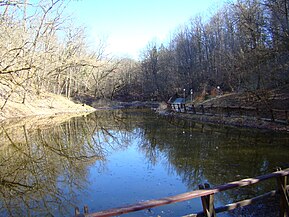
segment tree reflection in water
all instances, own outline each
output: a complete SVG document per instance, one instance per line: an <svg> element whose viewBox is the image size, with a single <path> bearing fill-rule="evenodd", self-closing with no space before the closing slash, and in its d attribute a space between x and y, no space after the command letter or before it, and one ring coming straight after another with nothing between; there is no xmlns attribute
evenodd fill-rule
<svg viewBox="0 0 289 217"><path fill-rule="evenodd" d="M97 161L102 165L106 158L106 150L109 144L115 149L122 148L123 144L122 137L118 135L116 136L110 132L111 126L120 126L122 119L115 111L114 116L107 116L107 113L96 113L88 117L78 118L73 118L63 123L54 123L53 127L44 123L49 121L49 119L41 119L40 124L36 122L27 126L28 118L20 125L18 121L12 124L3 124L0 133L2 139L0 145L0 216L50 216L60 215L67 216L67 212L71 214L72 208L77 202L76 189L83 189L87 183L87 167ZM106 128L108 125L110 129Z"/></svg>
<svg viewBox="0 0 289 217"><path fill-rule="evenodd" d="M11 125L3 124L0 133L2 139L0 143L0 216L66 216L71 214L76 205L83 205L79 198L81 191L89 185L89 167L97 165L100 173L106 168L106 161L111 153L118 150L126 151L129 146L136 146L137 151L145 157L146 161L141 163L150 165L153 167L161 164L168 175L167 177L156 177L163 180L171 176L175 176L180 178L188 190L195 190L200 183L207 182L214 186L248 177L252 177L271 172L278 166L283 168L288 167L288 149L289 139L288 134L265 133L257 130L242 130L234 128L207 125L171 118L162 118L149 111L135 110L114 110L112 111L99 111L82 118L73 118L61 123L53 123L53 126L41 123L17 122ZM231 202L246 196L265 191L271 183L259 187L233 191L218 195L216 200L224 202ZM147 175L142 165L134 165L135 171L142 173L141 177ZM116 186L120 180L115 177L108 177ZM159 198L157 194L145 199ZM130 170L129 165L123 167L124 171ZM127 162L131 156L125 155ZM125 195L119 197L126 201ZM141 186L150 186L149 182ZM139 194L146 189L139 189ZM132 176L139 177L137 173ZM46 119L44 123L51 121ZM100 174L97 178L103 178ZM171 192L167 192L168 197Z"/></svg>
<svg viewBox="0 0 289 217"><path fill-rule="evenodd" d="M205 124L195 123L189 120L185 120L172 117L165 117L163 121L160 120L149 123L149 126L144 126L145 131L144 136L148 142L144 143L141 147L148 159L152 162L156 162L156 156L164 156L167 160L166 166L169 173L176 173L188 187L191 190L196 190L201 183L207 182L214 186L237 180L244 178L253 177L275 171L277 167L288 168L289 164L287 160L289 157L289 136L285 133L275 133L251 129L243 129ZM259 194L275 186L274 180L267 182L258 187L248 187L245 189L238 189L217 195L218 199L225 203L243 199ZM166 124L166 128L161 126ZM152 123L155 126L151 127Z"/></svg>

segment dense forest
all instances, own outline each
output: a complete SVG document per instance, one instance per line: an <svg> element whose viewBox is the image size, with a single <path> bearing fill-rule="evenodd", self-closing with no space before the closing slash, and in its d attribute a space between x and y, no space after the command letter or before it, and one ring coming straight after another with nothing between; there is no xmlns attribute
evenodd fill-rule
<svg viewBox="0 0 289 217"><path fill-rule="evenodd" d="M225 91L254 91L258 89L264 89L273 88L288 83L289 43L289 3L285 0L239 0L234 3L228 4L206 21L201 17L196 17L190 20L189 24L178 30L172 38L170 42L167 46L157 46L153 44L148 47L141 64L141 70L146 88L144 91L146 95L159 93L159 95L164 97L171 94L173 90L180 92L183 88L188 91L191 89L195 92L208 92L210 88L219 86Z"/></svg>
<svg viewBox="0 0 289 217"><path fill-rule="evenodd" d="M127 58L114 58L106 55L104 43L100 43L97 49L93 50L87 43L85 29L72 24L72 18L66 15L65 9L69 1L57 0L47 0L30 3L26 0L0 0L0 95L7 102L14 95L19 96L24 104L28 94L40 94L45 91L64 95L69 98L79 98L90 97L97 100L104 98L115 100L166 100L175 93L183 93L184 89L187 95L192 91L195 95L204 93L219 85L224 92L237 92L263 90L275 88L288 84L289 80L289 0L237 0L227 4L208 18L199 16L191 18L186 24L176 30L170 38L169 42L163 43L150 42L143 50L139 60L135 60ZM5 103L1 105L1 109L5 108Z"/></svg>

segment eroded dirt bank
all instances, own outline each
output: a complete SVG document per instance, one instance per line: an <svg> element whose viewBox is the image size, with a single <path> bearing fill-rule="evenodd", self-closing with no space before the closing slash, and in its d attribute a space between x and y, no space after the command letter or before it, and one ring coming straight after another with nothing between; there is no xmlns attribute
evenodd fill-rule
<svg viewBox="0 0 289 217"><path fill-rule="evenodd" d="M43 93L39 95L31 95L26 98L24 103L22 99L15 97L10 99L6 102L4 98L0 98L0 104L2 108L0 111L0 121L11 119L28 117L39 116L53 116L61 114L69 114L90 113L96 110L94 108L84 104L78 104L73 102L62 96L49 93Z"/></svg>

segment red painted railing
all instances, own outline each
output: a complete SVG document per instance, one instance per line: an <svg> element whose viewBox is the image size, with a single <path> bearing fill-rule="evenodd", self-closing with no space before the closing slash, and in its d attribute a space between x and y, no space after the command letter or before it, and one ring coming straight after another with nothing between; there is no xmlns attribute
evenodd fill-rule
<svg viewBox="0 0 289 217"><path fill-rule="evenodd" d="M232 182L222 185L211 188L207 185L203 186L199 186L201 190L197 190L159 199L146 201L131 205L102 211L95 213L87 213L88 211L87 207L84 209L86 213L82 214L79 214L79 210L77 207L75 217L104 217L120 215L127 213L148 209L188 200L195 198L201 198L203 206L203 211L199 213L188 215L191 216L215 216L217 212L222 212L234 209L235 208L248 205L252 203L256 200L269 196L274 196L277 192L280 193L280 215L284 216L289 215L289 207L288 198L289 200L287 181L287 176L289 176L289 168L277 171L270 174L260 176L253 178L241 179L243 180ZM214 194L224 191L236 188L241 187L252 185L272 178L276 178L278 185L278 190L274 190L263 195L253 198L224 206L225 207L214 208Z"/></svg>

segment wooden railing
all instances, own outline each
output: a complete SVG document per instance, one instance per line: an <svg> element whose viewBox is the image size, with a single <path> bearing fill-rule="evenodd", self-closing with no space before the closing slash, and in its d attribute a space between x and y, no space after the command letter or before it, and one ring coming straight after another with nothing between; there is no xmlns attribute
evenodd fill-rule
<svg viewBox="0 0 289 217"><path fill-rule="evenodd" d="M224 107L211 105L212 106L204 106L202 105L198 106L190 105L188 106L184 104L172 104L171 107L172 111L179 112L196 114L211 115L220 115L230 117L254 117L258 119L261 119L271 121L284 123L289 124L289 110L271 109L261 109L257 107L250 107L232 106L228 106Z"/></svg>
<svg viewBox="0 0 289 217"><path fill-rule="evenodd" d="M199 212L199 213L187 215L187 217L204 216L208 217L212 217L216 216L216 213L228 211L240 207L252 204L256 201L270 196L275 196L278 192L280 195L280 216L284 217L289 216L289 197L288 193L289 185L287 185L287 178L289 175L289 168L283 170L279 170L270 174L260 176L253 178L241 179L243 180L232 182L222 185L211 188L208 184L202 185L199 186L199 190L197 190L173 196L155 200L151 200L127 206L103 211L89 214L87 206L84 207L84 214L80 214L78 208L76 208L75 217L104 217L120 215L141 210L144 210L165 205L179 202L193 199L194 198L201 198L203 207L203 211ZM277 190L273 190L257 197L246 200L241 201L221 207L215 208L214 205L214 195L217 193L235 188L247 186L259 183L274 178L277 180L278 188Z"/></svg>

